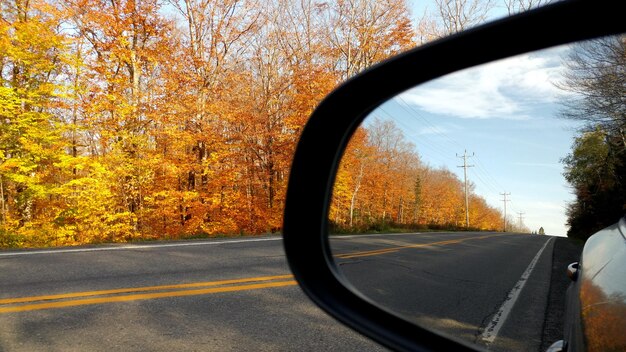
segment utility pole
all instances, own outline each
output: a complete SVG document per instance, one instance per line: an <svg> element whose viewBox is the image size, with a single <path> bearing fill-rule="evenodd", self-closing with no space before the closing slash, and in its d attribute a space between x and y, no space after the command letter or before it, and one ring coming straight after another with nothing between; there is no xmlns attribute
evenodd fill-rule
<svg viewBox="0 0 626 352"><path fill-rule="evenodd" d="M519 216L519 224L520 232L523 226L523 215L526 213L521 212L517 212Z"/></svg>
<svg viewBox="0 0 626 352"><path fill-rule="evenodd" d="M503 196L502 202L503 200L504 204L504 232L506 232L507 218L507 209L506 205L508 201L510 201L511 200L506 197L511 195L511 193L507 193L505 192L503 193L499 194Z"/></svg>
<svg viewBox="0 0 626 352"><path fill-rule="evenodd" d="M467 150L465 150L463 155L461 156L460 157L457 153L456 156L463 159L463 165L457 167L462 167L464 170L464 174L465 196L465 204L466 224L466 228L469 228L469 211L468 190L467 169L467 168L472 167L474 167L474 165L468 165L467 162L467 158L469 157L473 157L474 153L471 154L473 155L467 155Z"/></svg>

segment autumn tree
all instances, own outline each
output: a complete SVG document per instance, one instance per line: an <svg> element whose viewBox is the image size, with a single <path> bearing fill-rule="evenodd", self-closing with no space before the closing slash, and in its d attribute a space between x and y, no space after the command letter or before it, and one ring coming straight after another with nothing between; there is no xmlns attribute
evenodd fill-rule
<svg viewBox="0 0 626 352"><path fill-rule="evenodd" d="M109 213L116 214L117 222L129 225L131 230L122 231L108 240L120 238L130 238L147 226L146 220L152 210L145 207L145 200L154 190L154 166L159 164L155 141L151 133L162 119L164 90L161 64L172 46L171 37L171 24L158 14L159 4L155 1L96 1L68 0L63 2L77 45L74 50L77 57L76 80L83 80L75 92L80 108L73 111L73 120L81 124L73 128L83 131L82 151L73 151L74 156L89 156L97 160L106 171L100 174L107 178L105 183L113 198L107 209Z"/></svg>
<svg viewBox="0 0 626 352"><path fill-rule="evenodd" d="M328 28L324 26L324 15L327 5L311 0L281 0L276 2L275 15L272 22L277 31L277 42L283 54L291 83L290 88L287 92L289 103L287 107L291 114L287 118L288 127L297 135L316 106L339 82L339 78L333 68L337 60L332 49L328 44Z"/></svg>
<svg viewBox="0 0 626 352"><path fill-rule="evenodd" d="M413 47L415 34L412 27L407 3L402 0L338 0L333 2L327 2L320 5L320 9L323 13L327 39L330 44L336 61L334 69L340 74L341 79L346 79L368 67L388 57Z"/></svg>
<svg viewBox="0 0 626 352"><path fill-rule="evenodd" d="M371 168L372 177L369 182L378 190L370 192L370 203L380 210L377 211L380 221L384 224L388 216L398 222L404 217L408 204L413 203L408 198L414 185L415 171L419 166L419 158L414 151L415 146L406 140L402 131L391 121L374 119L368 127L369 133L369 143L375 151Z"/></svg>
<svg viewBox="0 0 626 352"><path fill-rule="evenodd" d="M340 228L346 227L352 230L358 222L361 226L361 219L356 219L358 213L362 213L362 197L361 193L366 191L364 184L369 177L369 173L373 165L374 150L368 142L368 130L360 126L352 136L342 158L333 187L333 198L331 204L330 219L334 224Z"/></svg>
<svg viewBox="0 0 626 352"><path fill-rule="evenodd" d="M492 0L435 0L434 4L434 8L424 12L418 21L419 37L421 43L427 42L447 35L456 33L480 24L486 21L489 11L495 7L495 2ZM510 5L512 11L516 4L515 2ZM508 2L513 2L513 0L504 0Z"/></svg>
<svg viewBox="0 0 626 352"><path fill-rule="evenodd" d="M287 175L299 133L315 106L340 82L371 65L412 46L415 35L405 1L366 0L319 2L311 0L275 0L271 2L250 0L48 0L16 1L2 2L0 29L0 213L2 245L55 245L203 235L243 233L256 234L280 230ZM392 133L387 146L374 144L375 133L361 131L360 148L348 156L353 161L340 172L344 189L343 202L336 212L338 223L355 225L415 221L419 202L416 188L418 157L409 148L394 148ZM378 182L369 167L386 169L388 174ZM386 183L388 192L379 192Z"/></svg>
<svg viewBox="0 0 626 352"><path fill-rule="evenodd" d="M63 151L63 124L51 114L63 90L63 83L60 79L65 64L63 54L66 39L61 35L55 9L43 1L12 1L1 4L0 34L0 202L2 231L14 239L3 239L4 245L14 245L22 241L33 241L44 245L51 236L55 207L54 189L59 185L54 175L58 170L55 165Z"/></svg>
<svg viewBox="0 0 626 352"><path fill-rule="evenodd" d="M575 140L571 153L562 160L566 167L565 176L566 180L572 185L577 199L569 205L567 213L569 227L568 236L585 239L601 229L614 223L623 215L625 202L624 197L624 184L622 177L625 171L624 153L615 153L618 146L607 136L606 131L600 129L584 133Z"/></svg>
<svg viewBox="0 0 626 352"><path fill-rule="evenodd" d="M472 205L469 210L472 228L477 228L483 230L495 230L501 228L502 218L501 212L487 203L484 198L472 193L469 198L469 201Z"/></svg>

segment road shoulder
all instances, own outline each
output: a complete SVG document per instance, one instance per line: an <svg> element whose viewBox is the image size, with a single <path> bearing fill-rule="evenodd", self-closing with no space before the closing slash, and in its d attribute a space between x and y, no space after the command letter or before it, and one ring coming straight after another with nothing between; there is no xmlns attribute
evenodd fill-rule
<svg viewBox="0 0 626 352"><path fill-rule="evenodd" d="M583 247L583 243L577 243L565 237L556 238L553 252L552 267L552 276L548 301L546 311L540 350L544 351L554 342L563 339L563 325L565 313L565 301L566 291L572 281L566 276L566 268L570 263L578 261Z"/></svg>

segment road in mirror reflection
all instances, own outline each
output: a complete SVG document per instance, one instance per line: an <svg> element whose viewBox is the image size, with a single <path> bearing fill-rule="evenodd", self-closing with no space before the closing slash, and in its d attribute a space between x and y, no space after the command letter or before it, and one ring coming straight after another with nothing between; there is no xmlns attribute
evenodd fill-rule
<svg viewBox="0 0 626 352"><path fill-rule="evenodd" d="M593 52L608 44L624 47L623 40L613 38L569 46L562 46L515 57L455 73L408 90L383 104L370 114L353 136L341 162L335 182L329 216L332 250L339 268L347 281L360 293L408 320L494 350L541 350L562 337L562 313L565 297L551 297L551 282L559 281L564 287L565 267L554 268L555 263L577 258L581 248L564 239L569 230L567 212L573 209L577 195L570 182L578 161L572 151L581 149L594 134L605 133L606 126L584 116L575 116L586 98L575 83L580 77L581 63L593 63ZM558 330L547 335L547 328Z"/></svg>

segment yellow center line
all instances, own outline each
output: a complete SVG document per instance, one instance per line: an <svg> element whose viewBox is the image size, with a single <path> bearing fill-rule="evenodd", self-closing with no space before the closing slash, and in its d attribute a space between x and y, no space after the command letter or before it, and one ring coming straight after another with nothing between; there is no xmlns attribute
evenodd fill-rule
<svg viewBox="0 0 626 352"><path fill-rule="evenodd" d="M129 295L113 296L76 300L62 301L16 306L0 307L0 314L5 313L19 312L68 307L106 303L117 302L124 302L136 300L142 300L159 298L201 295L216 293L241 291L277 287L291 286L297 284L295 280L284 281L261 283L245 285L218 287L202 289L164 292L137 294Z"/></svg>
<svg viewBox="0 0 626 352"><path fill-rule="evenodd" d="M276 276L255 277L251 278L236 279L206 282L201 282L185 284L166 285L128 288L124 288L105 290L69 293L61 294L14 298L0 299L0 304L9 304L33 302L37 301L52 300L94 296L115 294L162 290L214 286L253 282L277 280L282 279L289 279L294 277L291 275L280 275Z"/></svg>
<svg viewBox="0 0 626 352"><path fill-rule="evenodd" d="M422 244L414 244L410 245L393 247L367 251L348 253L341 254L335 255L336 258L347 259L359 257L372 256L396 252L403 249L414 248L422 248L430 246L439 245L445 245L459 243L471 240L483 239L497 236L501 236L501 234L496 234L492 235L488 235L476 237L468 237L460 239L448 240L428 243Z"/></svg>
<svg viewBox="0 0 626 352"><path fill-rule="evenodd" d="M386 249L373 250L369 251L357 252L341 254L336 255L335 257L344 259L357 257L370 256L396 252L401 249L408 248L404 246L400 248L394 247Z"/></svg>
<svg viewBox="0 0 626 352"><path fill-rule="evenodd" d="M297 284L292 275L268 276L182 284L152 286L91 291L49 295L0 299L0 304L9 306L0 307L0 314L5 313L18 312L108 303L171 297L177 297L261 289L266 288L290 286ZM341 254L335 256L344 259L385 254L409 248L421 248L431 246L453 244L478 239L483 239L502 235L500 234L472 237L421 244L416 244ZM142 293L150 291L166 291L162 292ZM84 297L103 296L105 297L84 298ZM21 303L32 303L34 304L16 305ZM40 302L42 301L54 301L52 302Z"/></svg>

